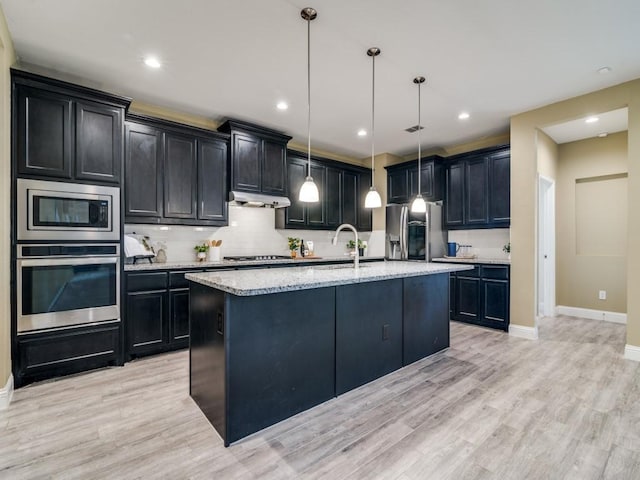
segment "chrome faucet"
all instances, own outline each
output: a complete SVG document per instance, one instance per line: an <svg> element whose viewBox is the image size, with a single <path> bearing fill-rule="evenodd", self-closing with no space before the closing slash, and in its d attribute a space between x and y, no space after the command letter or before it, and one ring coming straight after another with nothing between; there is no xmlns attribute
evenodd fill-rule
<svg viewBox="0 0 640 480"><path fill-rule="evenodd" d="M345 223L339 226L336 230L335 236L332 240L332 245L337 245L338 235L343 229L347 228L352 230L355 236L355 243L356 247L354 259L354 268L359 270L359 261L358 238L358 233L356 229L353 225Z"/></svg>

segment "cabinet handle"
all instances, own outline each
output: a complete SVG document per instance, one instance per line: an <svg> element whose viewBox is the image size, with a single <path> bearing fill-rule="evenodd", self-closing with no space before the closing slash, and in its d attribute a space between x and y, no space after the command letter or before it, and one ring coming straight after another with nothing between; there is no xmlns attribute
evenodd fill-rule
<svg viewBox="0 0 640 480"><path fill-rule="evenodd" d="M223 314L222 312L218 312L217 319L217 333L222 336L224 336L224 323Z"/></svg>

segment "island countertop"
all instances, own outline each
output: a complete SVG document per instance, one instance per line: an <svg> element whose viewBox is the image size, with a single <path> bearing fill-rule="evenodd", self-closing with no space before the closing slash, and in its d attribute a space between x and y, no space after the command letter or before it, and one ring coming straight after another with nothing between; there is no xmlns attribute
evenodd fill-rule
<svg viewBox="0 0 640 480"><path fill-rule="evenodd" d="M191 281L238 296L251 296L351 284L446 273L472 269L472 265L398 261L382 261L361 264L359 269L355 270L352 264L328 265L304 267L293 269L264 269L195 273L186 273L185 278Z"/></svg>

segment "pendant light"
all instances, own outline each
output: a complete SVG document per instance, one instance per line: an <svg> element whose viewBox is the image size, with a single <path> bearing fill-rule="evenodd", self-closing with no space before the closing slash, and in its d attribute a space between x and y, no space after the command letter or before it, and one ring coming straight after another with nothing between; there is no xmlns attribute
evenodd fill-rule
<svg viewBox="0 0 640 480"><path fill-rule="evenodd" d="M413 82L418 85L418 122L417 126L418 130L418 181L418 193L411 206L411 212L418 213L426 213L426 204L421 194L421 118L421 84L425 82L425 77L419 76L414 78Z"/></svg>
<svg viewBox="0 0 640 480"><path fill-rule="evenodd" d="M311 104L310 81L310 22L317 17L317 11L310 7L306 7L301 12L301 17L307 21L307 80L308 120L308 158L307 175L305 181L302 185L299 192L299 201L307 203L319 202L319 192L316 184L315 184L311 175Z"/></svg>
<svg viewBox="0 0 640 480"><path fill-rule="evenodd" d="M372 74L372 105L371 128L371 177L371 186L365 198L365 208L380 208L382 203L381 198L374 185L375 171L374 167L375 147L374 145L375 131L375 57L381 53L380 49L376 47L372 47L367 50L367 55L372 57L372 63L373 67Z"/></svg>

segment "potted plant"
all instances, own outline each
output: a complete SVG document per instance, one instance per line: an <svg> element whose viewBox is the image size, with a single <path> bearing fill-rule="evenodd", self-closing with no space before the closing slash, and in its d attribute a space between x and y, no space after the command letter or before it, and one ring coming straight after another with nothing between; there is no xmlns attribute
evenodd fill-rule
<svg viewBox="0 0 640 480"><path fill-rule="evenodd" d="M358 241L358 245L357 243L358 252L359 256L364 256L364 247L362 242L359 238ZM349 240L347 243L347 248L352 251L355 251L356 244L354 240Z"/></svg>
<svg viewBox="0 0 640 480"><path fill-rule="evenodd" d="M194 247L195 252L196 250L196 255L197 261L201 262L205 261L207 257L207 253L210 247L209 246L207 242L201 244L199 244Z"/></svg>
<svg viewBox="0 0 640 480"><path fill-rule="evenodd" d="M507 255L509 260L510 258L510 242L506 243L508 244L503 245L503 253L504 251Z"/></svg>
<svg viewBox="0 0 640 480"><path fill-rule="evenodd" d="M300 245L300 239L295 237L288 237L288 247L290 251L291 257L292 258L296 258L297 254L297 250L299 249Z"/></svg>

